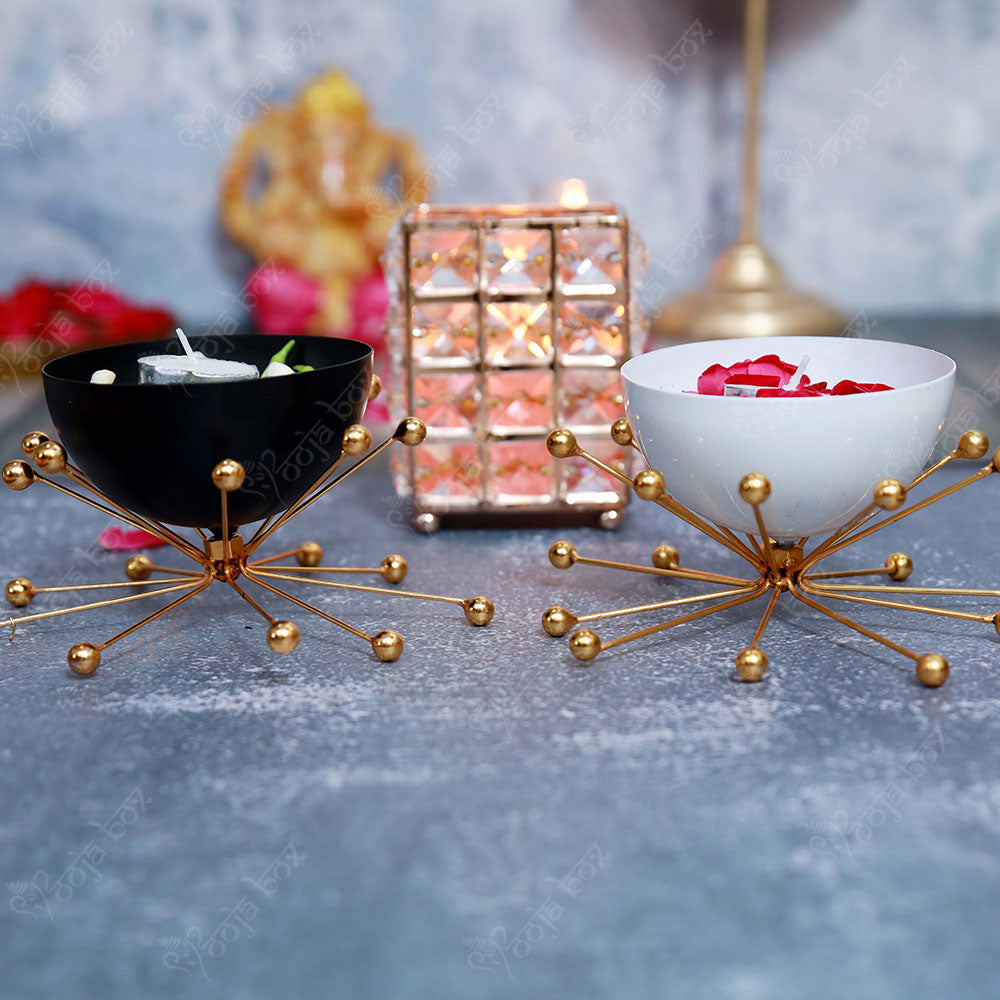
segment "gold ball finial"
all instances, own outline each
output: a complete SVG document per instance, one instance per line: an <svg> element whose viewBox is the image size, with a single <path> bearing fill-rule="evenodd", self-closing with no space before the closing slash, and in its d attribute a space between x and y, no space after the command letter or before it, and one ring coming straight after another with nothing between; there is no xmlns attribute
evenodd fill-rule
<svg viewBox="0 0 1000 1000"><path fill-rule="evenodd" d="M914 567L913 558L906 553L900 552L896 552L889 555L886 559L885 564L889 574L890 578L896 581L902 581L908 578L911 574Z"/></svg>
<svg viewBox="0 0 1000 1000"><path fill-rule="evenodd" d="M25 461L15 460L4 465L2 472L2 480L5 486L16 491L23 490L30 486L35 479L35 474L31 468Z"/></svg>
<svg viewBox="0 0 1000 1000"><path fill-rule="evenodd" d="M43 432L39 431L31 431L22 440L21 445L23 453L26 457L31 458L39 447L50 440L49 436Z"/></svg>
<svg viewBox="0 0 1000 1000"><path fill-rule="evenodd" d="M277 621L270 625L267 632L267 642L272 651L281 654L286 654L295 650L300 640L300 632L297 626L291 621Z"/></svg>
<svg viewBox="0 0 1000 1000"><path fill-rule="evenodd" d="M572 635L569 640L569 647L572 654L578 661L589 662L597 656L601 649L601 643L597 634L589 629L581 629Z"/></svg>
<svg viewBox="0 0 1000 1000"><path fill-rule="evenodd" d="M64 448L57 442L49 440L38 446L33 455L33 459L37 467L50 474L58 474L65 470L67 458Z"/></svg>
<svg viewBox="0 0 1000 1000"><path fill-rule="evenodd" d="M566 635L577 622L578 618L563 606L552 606L545 611L542 616L542 627L549 636L559 637Z"/></svg>
<svg viewBox="0 0 1000 1000"><path fill-rule="evenodd" d="M479 627L487 625L493 620L495 610L493 602L485 596L480 595L463 601L463 607L467 620L471 625Z"/></svg>
<svg viewBox="0 0 1000 1000"><path fill-rule="evenodd" d="M100 665L101 657L101 651L99 647L86 642L76 644L70 648L67 659L70 667L77 675L88 676L94 673Z"/></svg>
<svg viewBox="0 0 1000 1000"><path fill-rule="evenodd" d="M143 554L138 554L129 558L125 565L125 574L128 579L135 582L140 582L149 579L152 573L153 564L149 557Z"/></svg>
<svg viewBox="0 0 1000 1000"><path fill-rule="evenodd" d="M368 398L369 402L377 398L381 393L383 386L382 380L378 374L373 373L371 378L370 389Z"/></svg>
<svg viewBox="0 0 1000 1000"><path fill-rule="evenodd" d="M562 428L556 428L549 433L546 442L546 446L550 454L557 459L565 459L571 457L575 452L577 448L576 438L572 431Z"/></svg>
<svg viewBox="0 0 1000 1000"><path fill-rule="evenodd" d="M758 648L749 647L740 651L735 660L738 672L743 680L749 683L755 683L762 679L768 667L768 659L765 653Z"/></svg>
<svg viewBox="0 0 1000 1000"><path fill-rule="evenodd" d="M412 416L404 419L397 427L394 437L408 447L415 447L422 443L426 436L426 426L422 420Z"/></svg>
<svg viewBox="0 0 1000 1000"><path fill-rule="evenodd" d="M373 650L377 658L382 662L394 662L399 658L403 650L403 638L393 630L383 630L374 636L371 641Z"/></svg>
<svg viewBox="0 0 1000 1000"><path fill-rule="evenodd" d="M361 424L355 424L346 429L342 438L342 447L344 452L349 455L355 457L362 455L368 451L372 444L372 436L369 430Z"/></svg>
<svg viewBox="0 0 1000 1000"><path fill-rule="evenodd" d="M300 545L295 554L297 563L301 566L306 567L314 567L319 565L323 557L323 550L321 545L314 541L306 541Z"/></svg>
<svg viewBox="0 0 1000 1000"><path fill-rule="evenodd" d="M927 654L919 658L916 669L918 679L927 687L940 687L948 679L950 668L947 660L939 654Z"/></svg>
<svg viewBox="0 0 1000 1000"><path fill-rule="evenodd" d="M993 472L1000 472L1000 447L994 453L992 458Z"/></svg>
<svg viewBox="0 0 1000 1000"><path fill-rule="evenodd" d="M34 595L34 588L30 581L24 578L15 578L7 583L6 588L6 596L9 603L15 607L25 607L30 603Z"/></svg>
<svg viewBox="0 0 1000 1000"><path fill-rule="evenodd" d="M611 427L611 438L618 444L622 446L629 446L633 443L634 437L630 426L627 419L623 417L616 420Z"/></svg>
<svg viewBox="0 0 1000 1000"><path fill-rule="evenodd" d="M676 569L679 565L679 551L672 545L663 544L655 548L652 554L652 562L653 566L659 569L666 569L671 570Z"/></svg>
<svg viewBox="0 0 1000 1000"><path fill-rule="evenodd" d="M396 554L390 554L383 559L380 565L380 573L387 582L395 584L400 582L405 578L408 568L407 560L403 556Z"/></svg>
<svg viewBox="0 0 1000 1000"><path fill-rule="evenodd" d="M994 616L993 620L996 632L1000 635L1000 611Z"/></svg>
<svg viewBox="0 0 1000 1000"><path fill-rule="evenodd" d="M654 501L660 498L665 490L665 480L662 473L654 469L646 469L639 472L632 481L636 493L642 500Z"/></svg>
<svg viewBox="0 0 1000 1000"><path fill-rule="evenodd" d="M558 541L550 547L549 554L550 563L556 568L561 569L567 569L574 564L577 558L577 553L574 546L570 543L566 541Z"/></svg>
<svg viewBox="0 0 1000 1000"><path fill-rule="evenodd" d="M979 430L969 430L961 435L956 449L960 457L973 460L983 457L989 449L990 442L988 436Z"/></svg>
<svg viewBox="0 0 1000 1000"><path fill-rule="evenodd" d="M217 488L224 492L231 492L240 488L243 484L246 475L244 467L238 462L232 459L225 459L217 464L212 471L212 481Z"/></svg>
<svg viewBox="0 0 1000 1000"><path fill-rule="evenodd" d="M769 499L771 492L771 485L769 479L761 473L749 473L743 477L739 485L739 492L742 500L749 504L755 505L763 503Z"/></svg>
<svg viewBox="0 0 1000 1000"><path fill-rule="evenodd" d="M887 478L877 484L873 494L875 505L886 511L892 511L897 509L905 503L907 492L905 487L898 479Z"/></svg>

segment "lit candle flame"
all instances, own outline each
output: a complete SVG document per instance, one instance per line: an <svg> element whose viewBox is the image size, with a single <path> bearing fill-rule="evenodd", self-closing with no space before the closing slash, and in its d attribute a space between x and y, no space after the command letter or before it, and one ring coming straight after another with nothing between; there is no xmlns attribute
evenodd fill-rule
<svg viewBox="0 0 1000 1000"><path fill-rule="evenodd" d="M578 210L586 207L589 203L587 188L585 182L578 178L569 178L563 184L560 197L560 207L572 210Z"/></svg>

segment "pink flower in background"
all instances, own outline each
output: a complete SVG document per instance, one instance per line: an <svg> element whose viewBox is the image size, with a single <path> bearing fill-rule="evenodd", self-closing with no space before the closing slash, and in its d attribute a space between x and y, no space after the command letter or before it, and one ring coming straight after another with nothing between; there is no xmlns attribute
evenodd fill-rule
<svg viewBox="0 0 1000 1000"><path fill-rule="evenodd" d="M137 549L150 548L162 546L167 544L159 538L147 532L138 529L132 530L115 526L108 528L101 532L98 538L98 544L107 551L129 551Z"/></svg>
<svg viewBox="0 0 1000 1000"><path fill-rule="evenodd" d="M314 315L319 311L322 294L322 288L316 280L294 269L280 265L268 264L255 268L247 282L247 289L251 297L253 315L256 326L263 332L287 337L303 333Z"/></svg>
<svg viewBox="0 0 1000 1000"><path fill-rule="evenodd" d="M383 323L389 303L389 291L381 271L375 270L356 283L352 299L352 325L349 331L344 331L342 335L363 341L373 346L376 350L384 345Z"/></svg>

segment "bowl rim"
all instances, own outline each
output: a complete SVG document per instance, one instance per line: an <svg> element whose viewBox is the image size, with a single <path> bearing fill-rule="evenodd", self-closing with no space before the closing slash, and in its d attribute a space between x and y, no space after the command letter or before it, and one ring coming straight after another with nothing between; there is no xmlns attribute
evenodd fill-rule
<svg viewBox="0 0 1000 1000"><path fill-rule="evenodd" d="M949 356L934 349L899 341L881 340L873 338L836 338L807 336L732 339L728 338L669 345L636 356L626 361L620 369L623 381L638 388L670 397L703 400L708 405L729 405L735 403L744 403L751 397L757 405L780 404L792 400L808 400L829 403L847 400L880 399L898 393L930 387L953 378L957 370L956 362ZM692 390L680 390L654 385L636 376L636 370L642 368L642 362L653 356L709 344L732 346L739 344L749 345L764 342L775 344L806 341L818 344L828 344L839 339L861 344L878 344L889 345L919 354L932 355L946 362L947 371L933 378L872 393L855 393L842 396L764 397L730 396L698 393Z"/></svg>
<svg viewBox="0 0 1000 1000"><path fill-rule="evenodd" d="M273 338L283 344L289 339L308 341L339 342L355 345L359 352L357 356L338 362L317 367L312 372L295 372L297 376L318 377L324 372L347 366L354 366L374 357L374 348L365 341L344 337L330 337L312 334L302 334L282 339L280 335L261 333L234 334L229 339L235 342L245 338ZM54 373L51 368L71 359L112 349L129 348L141 348L163 343L176 339L169 336L141 341L127 341L116 344L105 344L63 354L46 362L41 369L42 376L51 381L74 385L94 385L91 382ZM175 391L180 388L186 391L204 391L237 384L256 384L263 380L259 379L222 379L213 381L165 383L116 382L101 387L107 390L136 388ZM209 334L198 334L188 337L192 344L211 339L223 340L227 337Z"/></svg>

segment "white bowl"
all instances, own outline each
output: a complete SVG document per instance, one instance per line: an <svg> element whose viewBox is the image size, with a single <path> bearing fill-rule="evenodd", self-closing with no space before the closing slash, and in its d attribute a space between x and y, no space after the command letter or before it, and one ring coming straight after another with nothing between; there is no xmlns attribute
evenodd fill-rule
<svg viewBox="0 0 1000 1000"><path fill-rule="evenodd" d="M665 475L668 493L703 517L739 532L757 532L753 509L739 497L738 486L745 473L758 472L769 477L773 492L761 508L771 537L786 540L835 530L872 499L873 486L888 476L909 483L925 466L948 413L955 380L955 362L937 351L903 344L846 338L784 337L700 342L657 350L631 359L621 367L628 418L647 463ZM808 355L807 373L813 382L826 380L831 386L842 379L893 385L890 391L832 397L754 398L695 394L698 376L713 363L728 365L774 353L795 365Z"/></svg>

